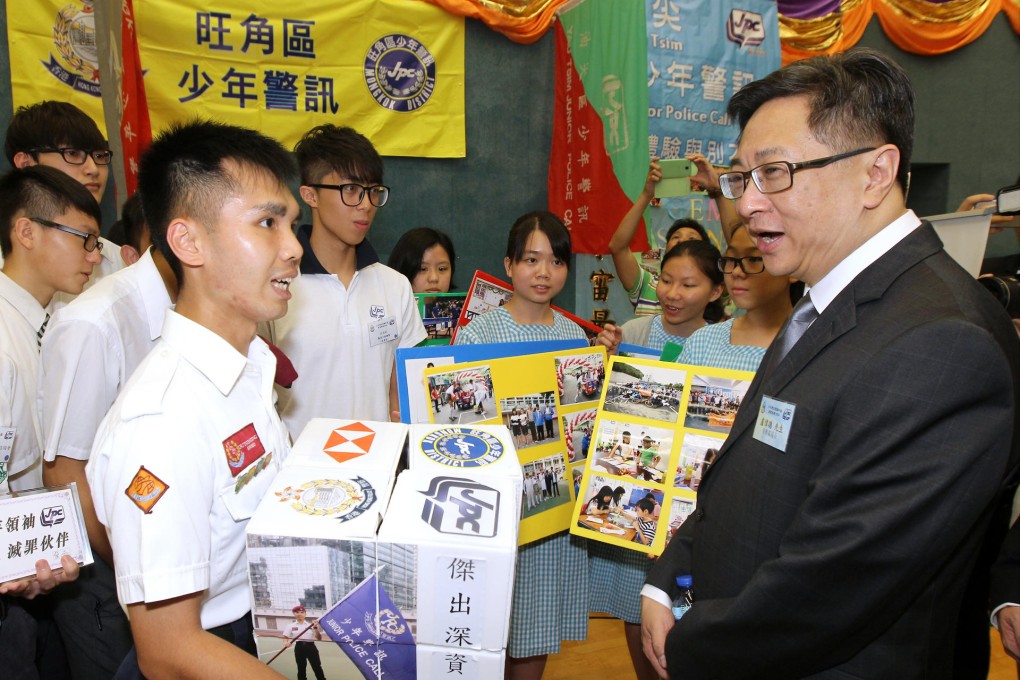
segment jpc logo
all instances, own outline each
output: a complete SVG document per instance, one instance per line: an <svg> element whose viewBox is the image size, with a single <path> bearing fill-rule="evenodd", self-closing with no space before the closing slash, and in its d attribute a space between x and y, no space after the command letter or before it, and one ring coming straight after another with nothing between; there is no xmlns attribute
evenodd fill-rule
<svg viewBox="0 0 1020 680"><path fill-rule="evenodd" d="M733 9L727 21L727 36L729 40L738 44L742 47L755 46L761 45L765 38L765 32L763 18L761 14L744 10Z"/></svg>
<svg viewBox="0 0 1020 680"><path fill-rule="evenodd" d="M436 69L434 57L425 46L412 37L401 34L391 34L378 39L367 52L364 64L365 80L371 94L378 104L391 110L402 112L414 111L425 105L431 97L435 87Z"/></svg>

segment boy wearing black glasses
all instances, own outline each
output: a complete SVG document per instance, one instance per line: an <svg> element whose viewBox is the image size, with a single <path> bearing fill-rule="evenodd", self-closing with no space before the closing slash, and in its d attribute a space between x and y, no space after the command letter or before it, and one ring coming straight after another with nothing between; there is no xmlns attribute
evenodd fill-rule
<svg viewBox="0 0 1020 680"><path fill-rule="evenodd" d="M100 214L98 204L82 186L60 172L44 166L9 171L0 180L0 246L4 261L0 276L0 354L7 355L18 376L4 393L10 410L20 415L0 424L15 428L13 449L9 461L0 460L0 491L8 486L14 490L35 488L42 485L40 461L39 415L36 403L40 343L49 318L51 300L56 292L78 295L99 262L102 245L98 240Z"/></svg>
<svg viewBox="0 0 1020 680"><path fill-rule="evenodd" d="M378 209L388 201L389 189L383 185L383 162L370 140L349 127L323 125L309 130L294 148L301 170L300 196L311 210L312 223L297 230L304 252L300 277L293 282L293 298L287 316L275 323L274 340L293 361L300 377L293 387L280 395L281 415L295 438L313 417L386 420L398 409L394 363L395 349L417 345L426 335L408 279L382 263L366 237Z"/></svg>
<svg viewBox="0 0 1020 680"><path fill-rule="evenodd" d="M70 103L49 100L21 107L16 111L7 130L4 149L7 160L15 169L39 165L55 168L81 183L92 195L97 203L101 203L107 184L112 156L106 140L96 124L86 113ZM127 266L119 254L119 248L109 241L99 237L105 248L92 281Z"/></svg>

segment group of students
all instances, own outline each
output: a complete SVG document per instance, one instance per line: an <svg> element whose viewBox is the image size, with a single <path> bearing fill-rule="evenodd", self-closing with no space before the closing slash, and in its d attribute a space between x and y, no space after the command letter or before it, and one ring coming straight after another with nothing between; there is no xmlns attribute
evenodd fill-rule
<svg viewBox="0 0 1020 680"><path fill-rule="evenodd" d="M246 645L243 620L243 521L273 475L259 474L232 498L218 498L211 518L183 523L200 502L234 479L235 468L208 461L208 441L241 447L240 473L251 461L276 470L289 449L288 437L316 416L384 420L396 415L394 350L419 343L426 336L412 293L447 292L457 259L449 236L425 227L404 234L384 267L366 237L377 210L388 201L381 159L369 140L351 129L325 125L310 130L295 147L301 199L311 211L311 225L297 225L299 209L287 186L294 160L278 144L253 131L205 122L178 125L160 135L142 159L139 198L131 198L118 225L124 248L102 238L98 202L105 189L111 155L93 120L69 104L45 102L17 111L8 135L9 156L16 169L5 178L2 202L5 300L31 296L18 310L21 340L3 345L12 423L22 424L10 466L12 490L77 481L96 564L51 599L75 677L114 674L126 656L128 666L170 662L150 646L168 614ZM584 637L589 608L615 610L589 601L588 553L584 540L561 534L521 548L510 636L511 674L537 675L561 640ZM566 282L571 254L570 234L557 216L539 210L520 217L510 229L504 264L514 292L508 303L476 318L457 337L458 344L585 338L584 332L550 306ZM722 261L714 247L700 239L669 246L654 290L663 303L650 337L682 341L719 314L705 310L720 297ZM632 572L628 611L617 610L629 624L636 624L637 595L645 564ZM147 511L126 489L142 485L163 490ZM169 468L158 454L179 446L189 453ZM283 381L275 361L281 350L297 372ZM217 222L257 228L228 240ZM95 279L103 280L69 303L50 305L58 292L72 298ZM652 191L661 172L653 161L645 190ZM181 608L156 607L154 603L181 596ZM175 412L177 437L161 434ZM274 391L279 402L273 407L272 380L294 386ZM201 486L183 479L208 469ZM123 453L144 440L146 455ZM17 143L17 132L31 127L30 141ZM188 543L168 561L167 546ZM130 627L118 604L118 596L131 613ZM211 555L207 547L213 539L225 542ZM545 422L532 421L537 433L546 434ZM42 394L39 408L24 395ZM130 395L119 398L136 372ZM81 251L69 235L84 238ZM65 165L48 171L47 160ZM599 340L614 337L610 326Z"/></svg>

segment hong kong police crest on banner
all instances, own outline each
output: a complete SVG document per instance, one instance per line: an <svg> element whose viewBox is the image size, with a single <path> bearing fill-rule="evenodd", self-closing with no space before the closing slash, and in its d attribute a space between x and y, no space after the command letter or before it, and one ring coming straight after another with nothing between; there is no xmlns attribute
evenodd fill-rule
<svg viewBox="0 0 1020 680"><path fill-rule="evenodd" d="M66 85L77 91L96 97L100 96L98 53L96 41L95 18L91 0L86 0L81 4L68 4L57 12L53 24L53 45L58 55L50 54L49 62L43 62L47 70L55 77Z"/></svg>

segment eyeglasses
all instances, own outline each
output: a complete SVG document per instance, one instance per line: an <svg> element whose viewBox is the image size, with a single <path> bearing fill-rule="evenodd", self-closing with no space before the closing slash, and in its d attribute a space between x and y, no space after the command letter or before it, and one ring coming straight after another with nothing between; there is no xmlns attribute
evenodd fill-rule
<svg viewBox="0 0 1020 680"><path fill-rule="evenodd" d="M30 220L46 227L51 228L71 234L80 237L84 239L84 249L88 252L98 251L102 252L104 244L100 241L98 236L94 234L80 231L67 226L38 217L29 217Z"/></svg>
<svg viewBox="0 0 1020 680"><path fill-rule="evenodd" d="M93 150L88 150L66 147L38 147L30 150L30 153L60 153L65 162L74 165L84 165L90 156L97 165L110 165L112 158L112 152L108 150L95 149Z"/></svg>
<svg viewBox="0 0 1020 680"><path fill-rule="evenodd" d="M366 186L354 183L338 184L308 184L307 186L323 189L332 189L340 192L342 202L347 206L356 207L361 204L367 191L371 205L381 208L388 200L390 188L382 185Z"/></svg>
<svg viewBox="0 0 1020 680"><path fill-rule="evenodd" d="M741 258L723 257L718 258L717 263L718 269L722 272L728 274L734 272L736 267L739 267L745 274L750 275L761 273L765 269L763 257L759 256L749 256Z"/></svg>
<svg viewBox="0 0 1020 680"><path fill-rule="evenodd" d="M799 170L821 168L840 160L874 150L878 147L870 147L818 159L795 163L784 161L778 161L760 165L749 171L736 171L724 173L719 176L720 190L724 197L731 199L739 199L743 194L750 178L759 190L763 194L782 192L793 185L793 174Z"/></svg>

